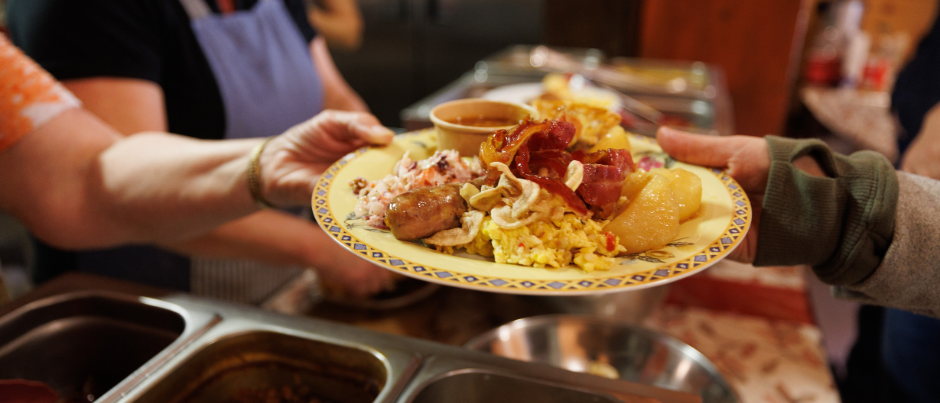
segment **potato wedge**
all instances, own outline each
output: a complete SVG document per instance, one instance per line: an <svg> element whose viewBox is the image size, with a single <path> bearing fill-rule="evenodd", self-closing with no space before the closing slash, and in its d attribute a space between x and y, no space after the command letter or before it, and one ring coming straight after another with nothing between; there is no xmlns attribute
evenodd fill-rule
<svg viewBox="0 0 940 403"><path fill-rule="evenodd" d="M651 170L651 174L661 175L669 180L679 206L679 216L680 222L684 222L695 215L701 207L702 195L702 182L700 177L693 173L681 168L667 169L658 168Z"/></svg>
<svg viewBox="0 0 940 403"><path fill-rule="evenodd" d="M631 146L626 131L621 126L616 125L605 134L601 136L597 143L588 150L590 152L595 152L607 149L624 149L631 152Z"/></svg>
<svg viewBox="0 0 940 403"><path fill-rule="evenodd" d="M605 231L610 231L619 238L620 244L626 248L626 253L636 253L659 248L674 240L679 234L680 227L679 216L679 207L668 179L659 175L650 175L651 177L636 197L630 201L626 208L605 226Z"/></svg>
<svg viewBox="0 0 940 403"><path fill-rule="evenodd" d="M642 170L637 170L627 175L623 182L621 196L626 197L628 201L632 201L644 188L652 177L653 176Z"/></svg>

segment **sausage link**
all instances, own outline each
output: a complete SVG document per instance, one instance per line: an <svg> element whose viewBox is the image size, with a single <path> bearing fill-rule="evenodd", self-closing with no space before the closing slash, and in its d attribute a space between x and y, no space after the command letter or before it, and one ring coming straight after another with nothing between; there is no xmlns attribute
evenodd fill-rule
<svg viewBox="0 0 940 403"><path fill-rule="evenodd" d="M443 230L459 227L461 217L468 209L467 203L459 194L462 184L447 184L441 186L411 190L392 199L387 210L385 224L391 229L392 233L397 239L407 241L424 238Z"/></svg>

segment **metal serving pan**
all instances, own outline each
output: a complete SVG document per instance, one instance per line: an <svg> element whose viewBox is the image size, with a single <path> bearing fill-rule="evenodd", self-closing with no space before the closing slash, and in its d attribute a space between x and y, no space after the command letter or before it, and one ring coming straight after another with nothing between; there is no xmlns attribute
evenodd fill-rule
<svg viewBox="0 0 940 403"><path fill-rule="evenodd" d="M350 403L366 403L374 401L389 379L385 363L372 351L269 331L251 331L222 337L189 357L149 391L135 401L139 403L207 403L249 399L263 400L264 396L272 395L279 398L296 397L309 401L314 398L324 401Z"/></svg>
<svg viewBox="0 0 940 403"><path fill-rule="evenodd" d="M224 319L160 368L148 375L147 381L125 396L122 402L178 402L249 401L269 390L279 393L286 387L293 393L332 402L393 401L421 363L415 352L393 346L377 349L361 341L363 330L349 327L336 328L334 324L264 311L249 307L185 296L173 296L168 300L194 309L218 312Z"/></svg>
<svg viewBox="0 0 940 403"><path fill-rule="evenodd" d="M624 74L649 83L641 87L629 88L619 88L624 94L672 118L673 122L684 122L689 125L686 129L710 134L723 135L734 134L733 108L723 73L720 69L699 62L666 61L629 58L616 58L609 61L611 68L621 70ZM404 128L409 131L432 127L429 117L430 110L436 105L456 99L481 97L486 91L506 85L539 82L547 72L529 65L529 57L533 47L520 45L508 48L478 62L474 68L450 84L401 111L400 116ZM596 65L605 61L603 53L595 49L558 49L584 65ZM645 134L643 125L630 129Z"/></svg>
<svg viewBox="0 0 940 403"><path fill-rule="evenodd" d="M0 378L24 378L50 383L60 396L75 401L95 401L108 403L226 401L258 401L259 397L286 393L337 402L419 403L444 400L469 403L511 401L539 397L546 401L593 402L699 402L700 398L691 394L572 372L540 364L527 363L447 345L391 335L320 320L276 314L259 309L176 294L157 299L102 292L82 292L55 296L29 303L0 318Z"/></svg>
<svg viewBox="0 0 940 403"><path fill-rule="evenodd" d="M43 382L50 385L60 397L72 401L90 401L111 402L119 398L121 393L139 383L142 375L162 361L163 357L175 353L217 320L211 313L188 311L176 305L154 299L101 292L80 292L51 297L28 304L0 318L0 379L24 379Z"/></svg>
<svg viewBox="0 0 940 403"><path fill-rule="evenodd" d="M521 362L457 347L376 332L321 320L276 314L251 308L185 296L174 296L168 302L220 314L224 319L147 377L146 381L125 396L121 402L165 402L222 401L229 397L257 396L260 391L288 386L296 391L302 384L319 386L314 396L324 400L341 402L368 401L401 403L437 401L444 396L448 401L465 402L517 401L512 396L565 396L565 401L606 402L700 402L699 397L690 394L576 373L544 365ZM203 400L197 398L205 395L212 390L215 398Z"/></svg>

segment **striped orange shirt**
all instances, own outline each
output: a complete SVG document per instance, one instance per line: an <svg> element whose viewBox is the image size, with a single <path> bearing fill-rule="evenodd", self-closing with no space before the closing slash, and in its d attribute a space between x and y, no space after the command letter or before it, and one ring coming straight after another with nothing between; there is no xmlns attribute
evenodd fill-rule
<svg viewBox="0 0 940 403"><path fill-rule="evenodd" d="M12 145L23 136L67 110L80 106L80 102L48 73L9 42L7 38L0 34L0 152Z"/></svg>

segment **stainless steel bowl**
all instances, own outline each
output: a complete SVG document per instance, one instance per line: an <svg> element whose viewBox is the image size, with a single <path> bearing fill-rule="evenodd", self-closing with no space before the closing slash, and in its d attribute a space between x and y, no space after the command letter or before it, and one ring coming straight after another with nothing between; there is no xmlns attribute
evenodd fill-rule
<svg viewBox="0 0 940 403"><path fill-rule="evenodd" d="M705 403L738 403L737 396L712 363L695 349L671 337L640 327L596 317L571 315L549 315L521 319L496 328L469 341L465 347L523 361L543 363L577 372L586 372L700 395Z"/></svg>

